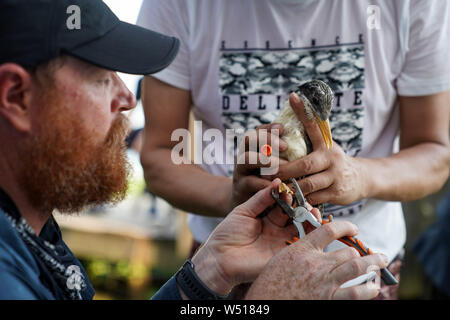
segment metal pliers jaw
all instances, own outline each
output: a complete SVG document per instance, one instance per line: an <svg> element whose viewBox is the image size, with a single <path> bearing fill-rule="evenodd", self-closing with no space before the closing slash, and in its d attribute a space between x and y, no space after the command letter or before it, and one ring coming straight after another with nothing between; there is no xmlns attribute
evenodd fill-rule
<svg viewBox="0 0 450 320"><path fill-rule="evenodd" d="M283 211L285 213L291 218L299 233L299 238L303 238L306 234L302 224L303 222L307 221L316 228L321 225L310 211L307 210L305 198L296 180L292 178L289 180L293 183L294 189L294 197L293 202L298 204L298 206L294 208L285 201L280 199L279 194L272 189L271 194L273 198Z"/></svg>

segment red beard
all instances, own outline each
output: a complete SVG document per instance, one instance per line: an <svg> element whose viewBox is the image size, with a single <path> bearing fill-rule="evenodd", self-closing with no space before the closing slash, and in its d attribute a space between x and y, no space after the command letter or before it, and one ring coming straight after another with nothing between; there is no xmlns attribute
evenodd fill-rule
<svg viewBox="0 0 450 320"><path fill-rule="evenodd" d="M104 142L100 145L94 143L91 134L76 117L67 116L65 111L54 105L47 105L52 111L43 111L40 134L30 138L24 146L23 151L23 169L20 178L20 185L25 191L33 207L49 213L55 209L63 213L76 213L90 206L119 202L125 198L127 189L127 180L130 170L126 155L126 148L124 140L128 132L129 124L127 118L122 115L113 123Z"/></svg>

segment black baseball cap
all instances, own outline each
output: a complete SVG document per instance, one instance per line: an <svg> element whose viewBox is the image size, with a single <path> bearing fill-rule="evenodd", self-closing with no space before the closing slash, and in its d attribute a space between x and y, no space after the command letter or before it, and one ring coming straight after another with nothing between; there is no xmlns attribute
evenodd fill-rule
<svg viewBox="0 0 450 320"><path fill-rule="evenodd" d="M99 0L0 0L0 64L11 62L19 64L25 67L33 67L57 57L62 54L68 54L103 68L116 71L133 74L149 74L157 72L168 66L174 60L179 48L179 40L135 25L120 21L103 1Z"/></svg>

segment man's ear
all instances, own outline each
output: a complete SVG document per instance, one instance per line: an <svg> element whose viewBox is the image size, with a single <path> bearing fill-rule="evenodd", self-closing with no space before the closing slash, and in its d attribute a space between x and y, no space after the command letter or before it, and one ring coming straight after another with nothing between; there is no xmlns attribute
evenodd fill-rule
<svg viewBox="0 0 450 320"><path fill-rule="evenodd" d="M12 63L7 63L0 65L0 115L17 130L24 132L28 132L31 128L31 112L30 108L31 98L31 84L32 86L31 76L28 71L19 65Z"/></svg>

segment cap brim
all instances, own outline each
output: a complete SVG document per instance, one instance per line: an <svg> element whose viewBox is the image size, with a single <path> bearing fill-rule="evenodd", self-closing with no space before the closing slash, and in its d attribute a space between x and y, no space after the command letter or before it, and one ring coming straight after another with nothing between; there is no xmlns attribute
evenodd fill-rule
<svg viewBox="0 0 450 320"><path fill-rule="evenodd" d="M68 51L67 53L76 57L94 64L100 67L115 71L132 74L138 74L143 75L155 73L165 68L174 60L179 48L179 41L176 37L171 37L134 25L121 21L116 27L100 38L94 40Z"/></svg>

